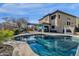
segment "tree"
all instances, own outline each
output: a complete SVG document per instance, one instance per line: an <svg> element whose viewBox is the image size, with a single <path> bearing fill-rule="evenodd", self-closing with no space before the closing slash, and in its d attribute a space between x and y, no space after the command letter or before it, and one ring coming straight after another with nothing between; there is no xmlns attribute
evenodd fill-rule
<svg viewBox="0 0 79 59"><path fill-rule="evenodd" d="M19 18L17 21L18 28L21 30L23 29L27 29L28 25L27 26L28 23L26 19L24 18Z"/></svg>
<svg viewBox="0 0 79 59"><path fill-rule="evenodd" d="M28 26L27 25L28 22L27 22L26 18L23 17L19 18L7 17L5 17L1 18L5 20L5 22L3 24L4 29L14 30L17 31L18 29L19 33L21 30L21 32L26 31Z"/></svg>
<svg viewBox="0 0 79 59"><path fill-rule="evenodd" d="M28 23L26 19L24 18L19 18L18 20L22 28L26 28L27 27L27 23Z"/></svg>

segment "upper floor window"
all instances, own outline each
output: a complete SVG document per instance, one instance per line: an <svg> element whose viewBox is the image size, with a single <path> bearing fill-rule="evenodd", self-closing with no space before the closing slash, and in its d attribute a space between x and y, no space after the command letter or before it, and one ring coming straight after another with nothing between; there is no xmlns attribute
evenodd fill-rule
<svg viewBox="0 0 79 59"><path fill-rule="evenodd" d="M68 18L67 19L67 25L70 25L70 20L72 19Z"/></svg>
<svg viewBox="0 0 79 59"><path fill-rule="evenodd" d="M52 16L51 17L52 20L55 19L56 15L54 15Z"/></svg>
<svg viewBox="0 0 79 59"><path fill-rule="evenodd" d="M59 20L60 19L60 15L58 15Z"/></svg>
<svg viewBox="0 0 79 59"><path fill-rule="evenodd" d="M67 21L67 25L70 25L70 22Z"/></svg>

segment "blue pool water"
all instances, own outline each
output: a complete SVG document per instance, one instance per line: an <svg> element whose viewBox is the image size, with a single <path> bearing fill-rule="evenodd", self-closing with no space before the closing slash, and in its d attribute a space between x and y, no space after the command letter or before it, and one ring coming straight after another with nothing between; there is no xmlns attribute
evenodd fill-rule
<svg viewBox="0 0 79 59"><path fill-rule="evenodd" d="M29 45L35 53L41 56L74 56L76 53L77 48L78 44L78 43L71 40L74 39L70 36L53 36L39 35L33 35L31 36L24 36L25 39L26 37L26 41L27 41Z"/></svg>

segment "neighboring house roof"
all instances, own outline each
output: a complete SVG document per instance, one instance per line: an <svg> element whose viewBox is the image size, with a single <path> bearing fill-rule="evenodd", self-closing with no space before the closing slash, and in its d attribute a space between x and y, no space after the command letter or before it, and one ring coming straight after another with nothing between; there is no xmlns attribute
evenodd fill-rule
<svg viewBox="0 0 79 59"><path fill-rule="evenodd" d="M42 24L34 23L28 23L28 25L40 25Z"/></svg>
<svg viewBox="0 0 79 59"><path fill-rule="evenodd" d="M38 23L28 23L28 25L43 25L39 23ZM51 25L48 23L43 23L44 26L46 24L47 25Z"/></svg>
<svg viewBox="0 0 79 59"><path fill-rule="evenodd" d="M77 17L78 19L78 17L68 13L58 10L57 10L52 13L46 15L42 18L38 21L40 21L47 16L49 16L58 12L61 13L74 17Z"/></svg>

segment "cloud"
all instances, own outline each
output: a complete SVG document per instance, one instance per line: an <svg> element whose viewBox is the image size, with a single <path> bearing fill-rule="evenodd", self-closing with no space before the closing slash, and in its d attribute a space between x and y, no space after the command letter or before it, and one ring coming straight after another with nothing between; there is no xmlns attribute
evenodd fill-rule
<svg viewBox="0 0 79 59"><path fill-rule="evenodd" d="M0 8L0 12L3 13L13 14L18 15L23 15L28 14L28 11L26 10L23 9L29 9L38 8L43 6L43 4L32 4L26 3L28 4L23 3L25 4L21 3L20 5L20 3L14 4L8 3L10 4L3 4Z"/></svg>
<svg viewBox="0 0 79 59"><path fill-rule="evenodd" d="M77 2L76 4L72 4L71 7L73 9L79 9L79 4Z"/></svg>
<svg viewBox="0 0 79 59"><path fill-rule="evenodd" d="M32 3L9 3L7 4L3 4L0 8L0 13L5 13L15 15L27 15L32 13L36 13L36 12L40 14L44 13L46 13L44 14L49 13L56 9L63 8L68 8L63 6L66 4L62 5L63 4L49 4L35 3L36 4ZM49 6L49 7L48 8L48 6ZM50 6L51 6L51 7L50 8Z"/></svg>
<svg viewBox="0 0 79 59"><path fill-rule="evenodd" d="M27 3L7 3L9 4L5 4L1 7L8 9L6 8L13 8L11 9L16 8L14 9L19 8L21 8L19 9L24 8L38 8L44 5L45 4L39 4Z"/></svg>
<svg viewBox="0 0 79 59"><path fill-rule="evenodd" d="M73 9L75 9L79 7L79 4L66 4L68 3L64 4L49 4L37 3L33 4L35 3L7 3L9 4L4 4L1 6L0 7L0 13L5 13L15 15L27 15L34 12L34 14L37 10L37 13L41 14L39 13L45 13L43 12L49 13L53 11L53 10L60 9L70 9L68 8ZM50 6L51 6L51 7L50 8Z"/></svg>

